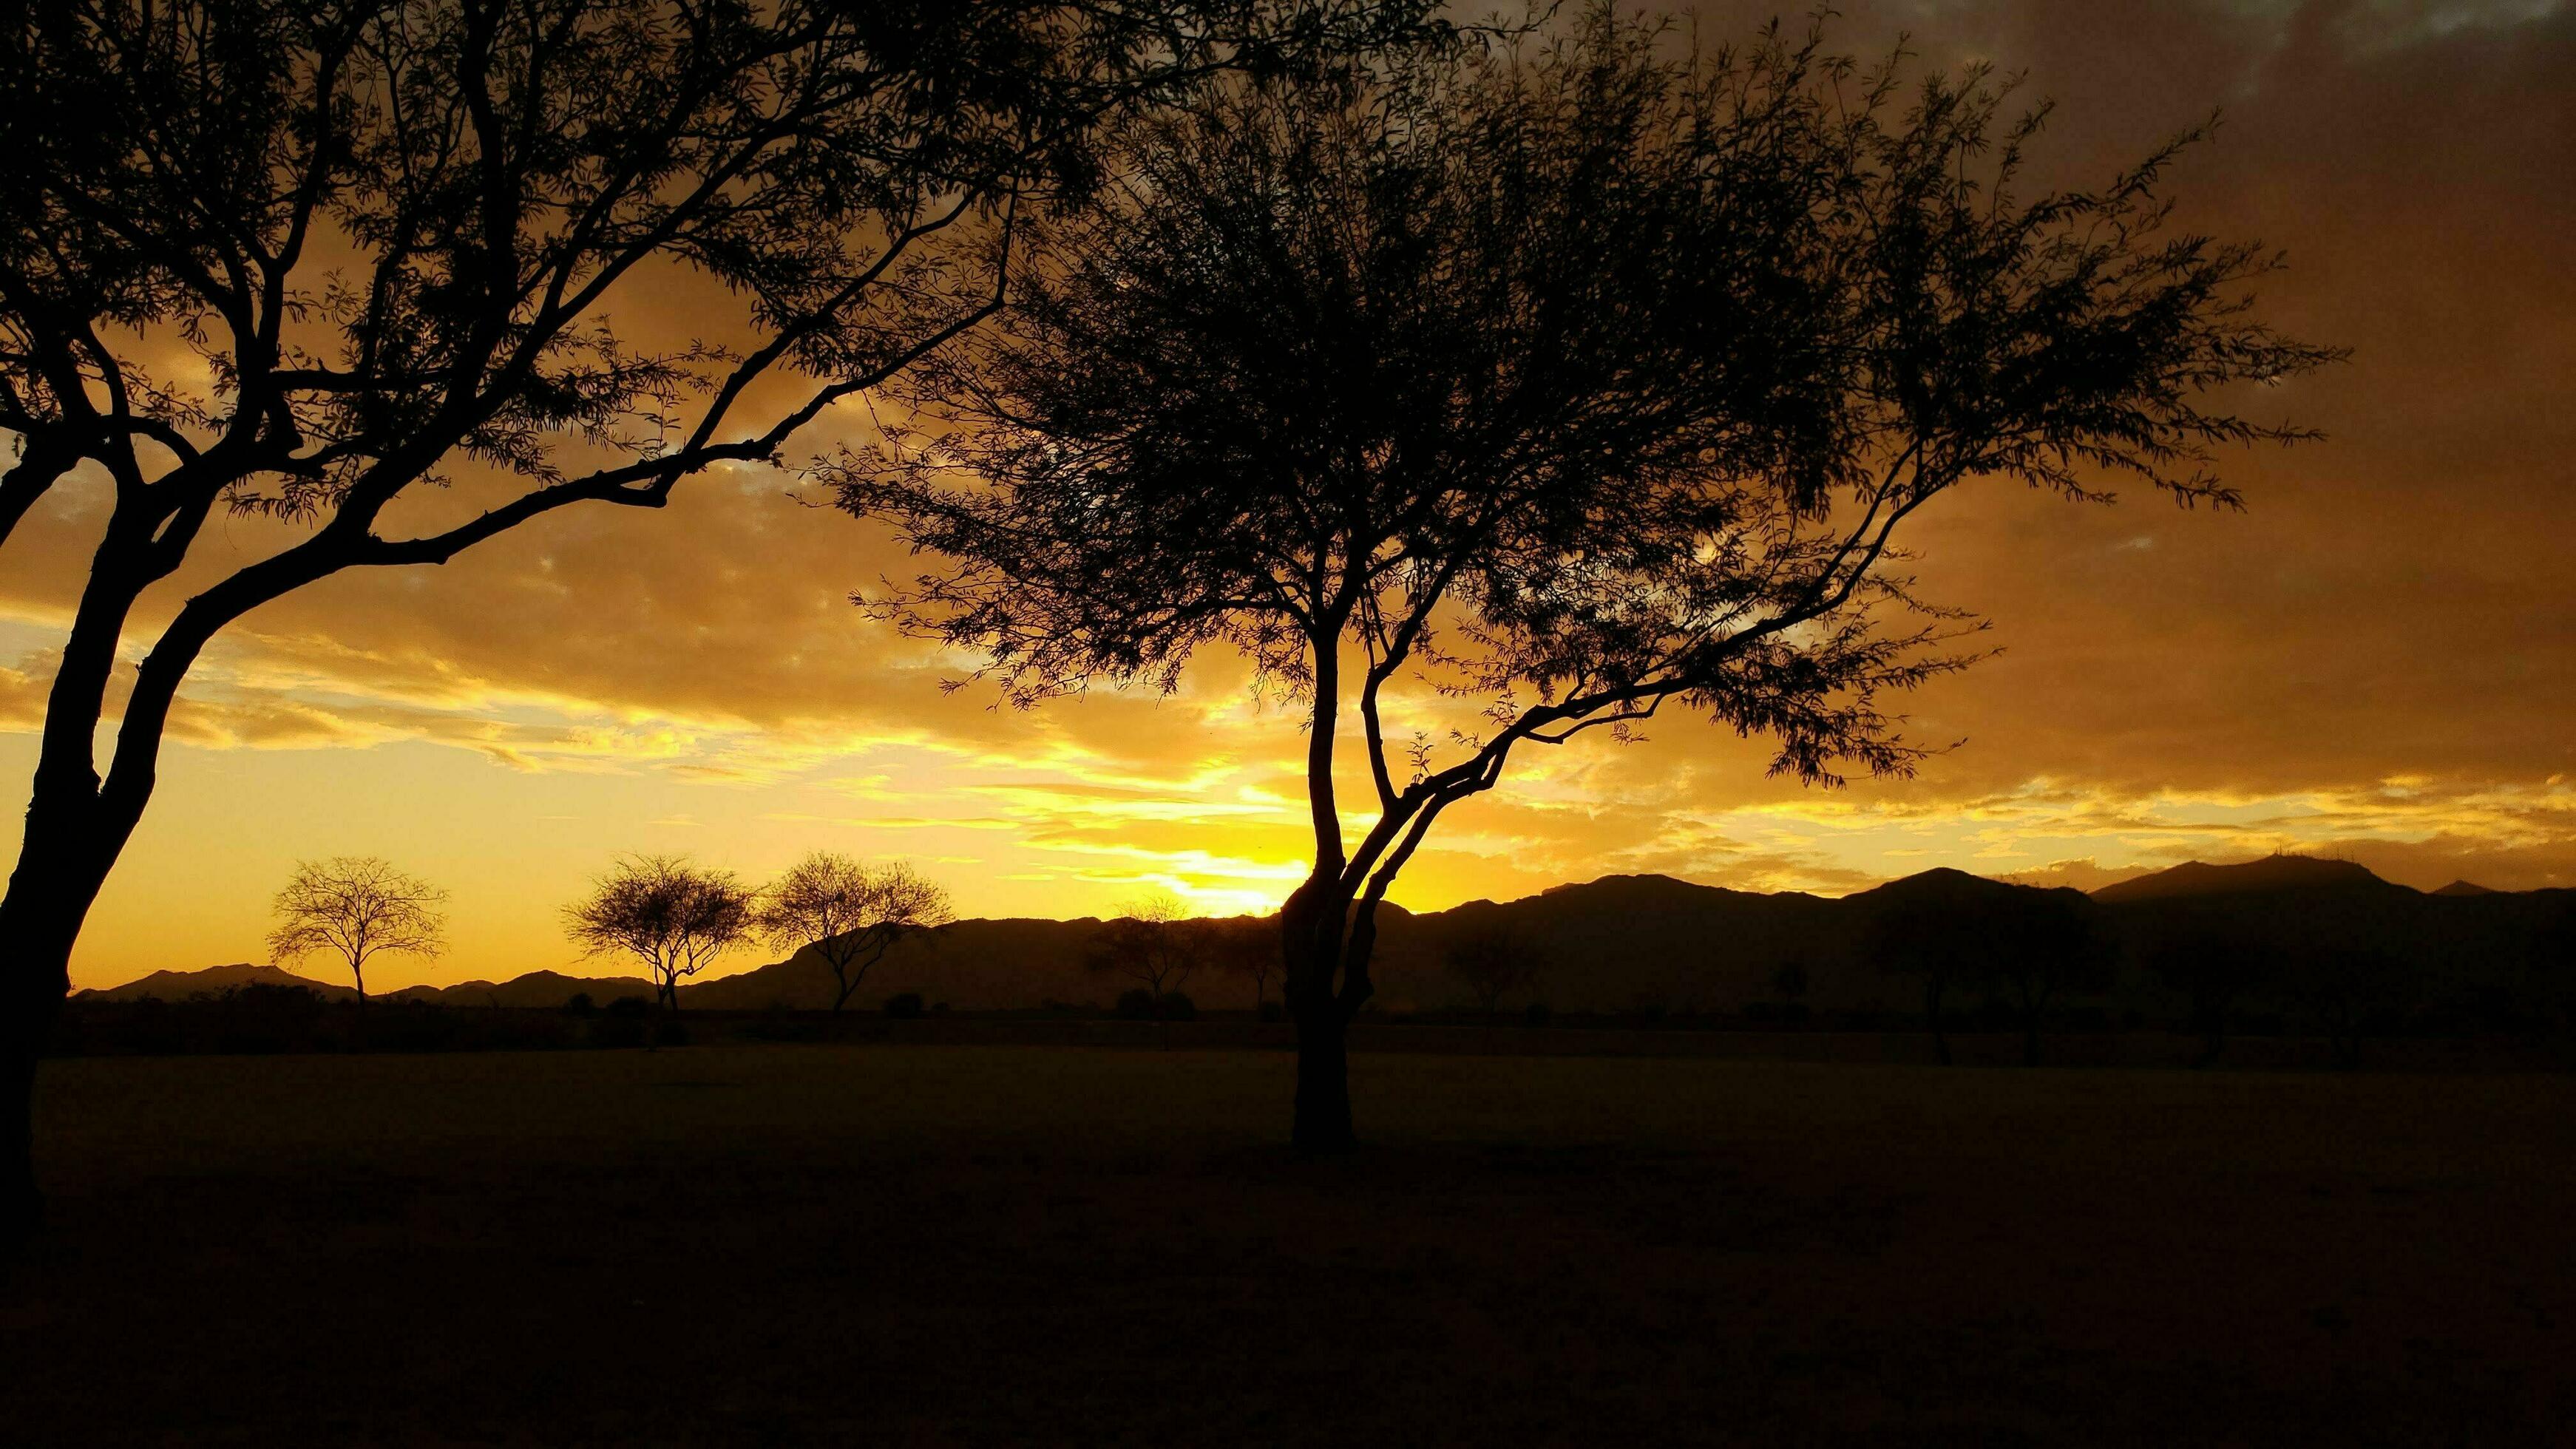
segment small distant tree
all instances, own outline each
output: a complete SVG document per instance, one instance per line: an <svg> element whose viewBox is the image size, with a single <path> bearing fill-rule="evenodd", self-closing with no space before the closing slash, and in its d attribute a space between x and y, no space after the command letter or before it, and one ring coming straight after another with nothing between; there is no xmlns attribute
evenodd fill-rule
<svg viewBox="0 0 2576 1449"><path fill-rule="evenodd" d="M1476 998L1490 1030L1502 997L1533 982L1542 966L1540 955L1522 939L1497 931L1480 931L1452 942L1443 954L1446 972L1469 989Z"/></svg>
<svg viewBox="0 0 2576 1449"><path fill-rule="evenodd" d="M588 955L622 954L644 964L652 974L660 1003L668 1011L678 1011L677 985L753 934L754 894L727 871L698 867L683 857L647 854L622 858L585 898L564 910L568 934Z"/></svg>
<svg viewBox="0 0 2576 1449"><path fill-rule="evenodd" d="M1810 985L1810 973L1803 959L1793 958L1780 966L1772 975L1771 984L1775 993L1785 1002L1795 1005L1802 1001Z"/></svg>
<svg viewBox="0 0 2576 1449"><path fill-rule="evenodd" d="M2079 891L2064 888L2039 891L2011 887L2029 893L2009 903L1991 935L1988 981L2011 1005L2023 1029L2025 1066L2037 1066L2041 1059L2041 1030L2049 1009L2064 995L2106 990L2113 980L2116 959L2107 936L2098 927L2091 901Z"/></svg>
<svg viewBox="0 0 2576 1449"><path fill-rule="evenodd" d="M1189 911L1185 904L1168 892L1154 891L1122 905L1120 917L1108 922L1088 965L1094 972L1122 975L1136 982L1154 998L1156 1019L1162 1018L1164 998L1178 990L1202 963L1203 944L1188 927Z"/></svg>
<svg viewBox="0 0 2576 1449"><path fill-rule="evenodd" d="M1274 924L1261 919L1248 917L1210 923L1206 935L1207 949L1220 970L1250 981L1255 989L1255 1014L1258 1019L1267 1009L1267 984L1284 969Z"/></svg>
<svg viewBox="0 0 2576 1449"><path fill-rule="evenodd" d="M1946 1035L1945 1006L1953 990L1985 981L1986 956L1975 947L1972 928L1963 923L1958 912L1935 900L1905 901L1875 917L1868 932L1868 951L1884 972L1917 977L1922 983L1924 1019L1941 1065L1952 1065L1952 1054Z"/></svg>
<svg viewBox="0 0 2576 1449"><path fill-rule="evenodd" d="M2373 1021L2412 1003L2421 984L2418 974L2398 954L2371 945L2318 942L2282 953L2279 985L2289 1004L2325 1032L2337 1066L2348 1069L2359 1066L2361 1038Z"/></svg>
<svg viewBox="0 0 2576 1449"><path fill-rule="evenodd" d="M324 950L338 957L350 970L361 1004L368 998L363 975L368 961L385 951L434 958L446 949L443 937L445 892L397 869L379 857L340 857L299 863L286 886L274 897L273 910L280 923L267 937L271 961L281 964Z"/></svg>
<svg viewBox="0 0 2576 1449"><path fill-rule="evenodd" d="M2272 984L2280 971L2277 950L2269 932L2243 912L2221 907L2184 903L2147 922L2140 934L2139 951L2143 963L2167 988L2186 999L2190 1024L2202 1033L2203 1046L2195 1066L2214 1066L2224 1053L2229 1018L2241 999Z"/></svg>
<svg viewBox="0 0 2576 1449"><path fill-rule="evenodd" d="M901 861L872 866L835 852L817 851L806 856L761 894L754 916L755 927L776 948L788 951L811 950L832 973L836 988L831 1011L838 1015L869 972L901 938L954 919L947 891Z"/></svg>

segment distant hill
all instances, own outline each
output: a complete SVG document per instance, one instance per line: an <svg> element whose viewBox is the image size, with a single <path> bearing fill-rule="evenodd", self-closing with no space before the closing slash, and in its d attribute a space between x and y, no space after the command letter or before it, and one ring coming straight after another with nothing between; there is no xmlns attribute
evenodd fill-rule
<svg viewBox="0 0 2576 1449"><path fill-rule="evenodd" d="M355 999L354 988L295 974L270 965L237 963L184 972L164 970L119 986L76 993L82 998L105 1001L129 1001L152 997L173 1001L254 985L306 987L330 999Z"/></svg>
<svg viewBox="0 0 2576 1449"><path fill-rule="evenodd" d="M2326 891L2421 894L2381 879L2358 863L2292 855L2277 855L2236 864L2216 866L2192 861L2166 870L2101 887L2091 893L2097 901L2113 904L2180 897Z"/></svg>
<svg viewBox="0 0 2576 1449"><path fill-rule="evenodd" d="M1964 923L2044 890L2097 913L2123 958L2120 983L2099 1005L2166 1013L2175 1005L2141 945L2186 930L2243 942L2258 957L2331 946L2395 956L2436 994L2526 997L2535 982L2565 982L2575 969L2561 944L2576 930L2576 891L2495 892L2456 886L2430 894L2387 882L2353 862L2277 856L2233 865L2186 864L2081 893L1934 869L1842 898L1741 892L1654 875L1611 876L1508 902L1476 901L1429 914L1383 907L1374 972L1376 1009L1392 1013L1462 1007L1469 994L1443 970L1448 947L1463 937L1500 932L1529 945L1544 962L1538 981L1512 1002L1543 1001L1560 1013L1726 1013L1776 998L1783 967L1808 984L1800 1000L1815 1011L1910 1010L1916 988L1882 969L1871 945L1889 912ZM850 1006L868 1011L907 991L961 1011L1033 1009L1046 1003L1105 1007L1133 983L1091 970L1102 921L1009 918L965 920L901 941L869 975ZM820 1009L831 1005L832 981L820 961L808 952L731 976L682 985L683 1007L716 1010ZM447 1004L554 1008L580 992L600 1004L653 989L642 977L579 977L543 970L512 979L392 993ZM177 999L253 982L305 986L341 998L348 988L247 964L186 973L165 971L88 997ZM1254 1003L1249 981L1202 971L1182 986L1204 1009L1242 1010Z"/></svg>
<svg viewBox="0 0 2576 1449"><path fill-rule="evenodd" d="M2491 895L2497 893L2486 887L2475 884L2464 879L2457 879L2431 892L2432 895L2444 897L2462 897Z"/></svg>

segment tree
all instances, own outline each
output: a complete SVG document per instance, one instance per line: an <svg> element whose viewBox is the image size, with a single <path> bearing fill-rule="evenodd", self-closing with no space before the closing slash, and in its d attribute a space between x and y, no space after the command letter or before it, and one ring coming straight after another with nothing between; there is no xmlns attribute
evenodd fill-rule
<svg viewBox="0 0 2576 1449"><path fill-rule="evenodd" d="M696 866L682 857L646 854L622 858L584 899L565 908L567 933L588 955L624 954L647 967L656 984L658 1001L667 1012L678 1012L677 985L753 935L755 895L729 872Z"/></svg>
<svg viewBox="0 0 2576 1449"><path fill-rule="evenodd" d="M2327 940L2295 944L2281 955L2280 984L2291 1005L2308 1015L2326 1034L2336 1065L2348 1069L2360 1066L2361 1038L2383 1016L2411 1005L2422 989L2420 974L2402 956L2382 946Z"/></svg>
<svg viewBox="0 0 2576 1449"><path fill-rule="evenodd" d="M830 970L837 986L831 1011L838 1015L869 971L903 936L943 924L953 918L947 891L900 861L873 867L829 851L812 852L760 894L753 924L778 950L811 950Z"/></svg>
<svg viewBox="0 0 2576 1449"><path fill-rule="evenodd" d="M1777 744L1774 771L1830 786L1848 770L1902 774L1918 758L1883 699L1959 665L1960 616L1914 599L1897 531L1935 498L1974 478L2097 500L2122 476L2187 502L2233 503L2211 465L2217 446L2306 436L2232 411L2209 390L2300 373L2330 358L2253 320L2246 289L2276 264L2260 247L2166 233L2163 177L2186 136L2096 190L2022 197L2017 179L2040 112L2015 120L1983 69L1903 85L1902 58L1868 71L1772 30L1734 50L1681 56L1604 5L1536 52L1472 48L1202 86L1191 105L1123 127L1115 182L1095 209L1030 224L1027 275L991 328L946 349L899 387L918 430L823 469L845 508L891 516L940 566L868 607L981 657L1008 700L1027 705L1097 684L1171 691L1200 648L1225 647L1302 709L1313 865L1281 910L1286 995L1300 1035L1295 1140L1323 1152L1352 1143L1344 1033L1370 995L1377 906L1446 810L1499 784L1515 752L1596 733L1625 741L1668 704ZM1335 764L1356 733L1372 809L1346 825Z"/></svg>
<svg viewBox="0 0 2576 1449"><path fill-rule="evenodd" d="M2257 910L2246 910L2231 901L2185 900L2143 919L2135 940L2143 966L2186 1000L2190 1023L2203 1034L2203 1046L2195 1066L2213 1067L2224 1053L2229 1016L2242 999L2275 983L2281 971L2280 954L2272 931Z"/></svg>
<svg viewBox="0 0 2576 1449"><path fill-rule="evenodd" d="M2010 889L1997 882L1986 882L1952 870L1934 870L1869 891L1876 907L1866 930L1866 949L1884 972L1919 977L1923 982L1925 1022L1942 1066L1953 1064L1943 1013L1952 990L1990 984L1992 960L1982 935L1992 918L1984 906L1986 891Z"/></svg>
<svg viewBox="0 0 2576 1449"><path fill-rule="evenodd" d="M364 970L371 957L386 951L432 957L442 954L445 892L399 870L376 857L335 857L319 862L301 862L275 898L272 910L281 922L267 939L272 960L280 964L323 949L336 954L351 970L360 1002L366 1001Z"/></svg>
<svg viewBox="0 0 2576 1449"><path fill-rule="evenodd" d="M1502 997L1533 982L1542 966L1540 955L1523 940L1503 932L1489 929L1470 933L1449 944L1442 957L1447 972L1470 990L1477 1000L1490 1030Z"/></svg>
<svg viewBox="0 0 2576 1449"><path fill-rule="evenodd" d="M2041 1032L2051 1006L2064 994L2102 991L2113 982L2116 962L2110 942L2101 930L2090 898L2075 889L2008 886L2014 893L1987 934L1991 962L1987 979L2009 999L2023 1030L2024 1066L2041 1064Z"/></svg>
<svg viewBox="0 0 2576 1449"><path fill-rule="evenodd" d="M1264 919L1245 917L1210 923L1205 927L1207 952L1221 970L1248 979L1255 988L1255 1017L1262 1018L1268 1010L1267 990L1269 981L1282 969L1275 929Z"/></svg>
<svg viewBox="0 0 2576 1449"><path fill-rule="evenodd" d="M344 570L440 564L501 533L573 504L661 507L679 481L718 463L771 461L834 402L875 386L990 313L999 291L981 235L1088 188L1098 125L1223 66L1277 63L1408 32L1421 9L1407 0L919 0L857 5L810 0L68 0L13 10L0 40L0 430L15 437L15 460L0 477L0 546L39 499L76 473L104 477L112 497L51 686L17 863L0 910L0 1231L31 1228L38 1203L24 1131L37 1050L67 988L67 961L89 908L148 804L169 712L194 662L216 633L258 606ZM621 338L610 320L686 271L712 279L732 303L706 340L668 347ZM300 530L265 555L229 568L195 546L216 512L263 515ZM192 560L213 579L157 622L137 604ZM452 483L472 502L462 516L425 525L420 496ZM139 647L131 690L109 710L116 660ZM102 776L93 743L112 716L115 740Z"/></svg>
<svg viewBox="0 0 2576 1449"><path fill-rule="evenodd" d="M1168 892L1154 891L1142 895L1120 907L1121 915L1105 924L1098 945L1086 964L1096 973L1124 975L1150 994L1156 1019L1162 1018L1166 996L1178 991L1202 961L1202 944L1189 928L1190 914L1186 905Z"/></svg>

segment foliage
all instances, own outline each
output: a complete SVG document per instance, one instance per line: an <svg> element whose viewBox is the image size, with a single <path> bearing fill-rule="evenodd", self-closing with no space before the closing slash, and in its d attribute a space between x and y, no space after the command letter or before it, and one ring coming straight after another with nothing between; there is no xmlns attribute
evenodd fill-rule
<svg viewBox="0 0 2576 1449"><path fill-rule="evenodd" d="M567 933L587 954L623 954L648 967L657 983L659 998L668 1009L678 1009L677 985L753 935L754 894L729 872L696 866L683 857L647 854L623 858L582 900L564 908Z"/></svg>
<svg viewBox="0 0 2576 1449"><path fill-rule="evenodd" d="M1469 934L1451 943L1443 953L1444 969L1473 993L1488 1019L1496 1012L1501 997L1532 983L1541 971L1543 959L1524 939L1504 932L1488 930Z"/></svg>
<svg viewBox="0 0 2576 1449"><path fill-rule="evenodd" d="M1174 895L1156 890L1124 904L1119 917L1104 924L1096 948L1086 960L1086 968L1096 973L1125 975L1138 983L1152 1004L1177 991L1204 960L1205 944L1192 926L1188 907Z"/></svg>
<svg viewBox="0 0 2576 1449"><path fill-rule="evenodd" d="M917 992L902 992L888 998L883 1007L883 1013L887 1018L902 1019L919 1018L925 1014L924 998Z"/></svg>
<svg viewBox="0 0 2576 1449"><path fill-rule="evenodd" d="M833 852L816 850L762 892L754 916L755 927L776 948L789 951L810 950L831 970L836 986L832 1010L839 1013L869 971L901 938L954 919L947 891L900 861L874 867Z"/></svg>
<svg viewBox="0 0 2576 1449"><path fill-rule="evenodd" d="M2251 318L2247 289L2276 265L2261 247L2169 232L2163 180L2191 132L2095 189L2025 197L2020 174L2044 109L2018 117L1984 68L1911 82L1901 57L1867 69L1771 29L1741 48L1684 55L1600 5L1559 41L1532 50L1472 48L1202 85L1190 106L1128 124L1100 206L1028 223L1028 278L990 328L945 349L897 386L918 431L822 470L849 510L890 515L941 565L868 607L981 657L1006 699L1027 705L1098 683L1170 691L1201 648L1235 653L1306 712L1314 871L1286 906L1290 1003L1308 1030L1336 1030L1367 1002L1375 906L1447 807L1497 785L1514 750L1598 731L1622 740L1669 703L1777 745L1773 769L1812 782L1908 769L1919 756L1883 699L1961 663L1958 615L1916 599L1899 564L1898 527L1958 484L1987 477L2090 500L2124 477L2185 502L2235 502L2213 470L2216 447L2307 435L2231 409L2233 384L2273 382L2330 359ZM1346 707L1355 707L1376 814L1348 841L1333 769Z"/></svg>
<svg viewBox="0 0 2576 1449"><path fill-rule="evenodd" d="M266 938L272 961L280 964L317 951L330 950L350 968L361 1001L365 1000L364 971L368 960L385 951L435 957L444 951L442 908L448 894L374 857L336 857L301 863L273 901L273 912L281 922Z"/></svg>

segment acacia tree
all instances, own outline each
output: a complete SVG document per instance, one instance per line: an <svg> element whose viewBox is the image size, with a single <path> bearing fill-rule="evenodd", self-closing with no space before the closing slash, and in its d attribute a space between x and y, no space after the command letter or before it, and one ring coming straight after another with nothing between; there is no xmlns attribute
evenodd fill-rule
<svg viewBox="0 0 2576 1449"><path fill-rule="evenodd" d="M1248 979L1255 988L1255 1018L1262 1018L1268 1009L1268 989L1271 979L1281 972L1281 960L1275 931L1267 921L1250 916L1209 923L1205 928L1207 948L1221 970Z"/></svg>
<svg viewBox="0 0 2576 1449"><path fill-rule="evenodd" d="M696 866L683 857L647 854L624 858L594 885L589 896L564 908L567 935L589 955L623 954L647 967L656 985L657 999L667 1012L678 1012L677 985L754 934L755 893L726 871Z"/></svg>
<svg viewBox="0 0 2576 1449"><path fill-rule="evenodd" d="M442 954L445 892L375 857L335 857L318 862L301 862L272 905L281 922L267 939L272 961L282 963L320 950L334 953L350 968L360 1003L366 1001L365 964L378 953L391 952L433 957Z"/></svg>
<svg viewBox="0 0 2576 1449"><path fill-rule="evenodd" d="M1531 984L1540 972L1541 960L1537 952L1524 940L1496 929L1473 933L1451 943L1443 954L1443 963L1449 974L1465 985L1476 998L1490 1031L1502 996Z"/></svg>
<svg viewBox="0 0 2576 1449"><path fill-rule="evenodd" d="M2002 899L2000 920L1989 930L1986 947L1991 954L1990 980L2010 1004L2023 1029L2023 1065L2036 1067L2042 1061L2041 1032L2051 1007L2065 995L2098 992L2113 984L2117 958L2089 897L2073 888L2038 889L2007 885L2016 895Z"/></svg>
<svg viewBox="0 0 2576 1449"><path fill-rule="evenodd" d="M871 605L909 627L980 653L1009 700L1026 705L1097 683L1171 691L1197 649L1228 647L1302 707L1314 865L1281 910L1287 996L1299 1031L1296 1141L1322 1151L1352 1142L1343 1037L1368 995L1378 903L1447 809L1498 784L1515 752L1596 732L1624 739L1668 703L1777 744L1775 771L1830 785L1846 771L1903 772L1917 759L1882 700L1962 661L1943 644L1966 624L1910 596L1897 531L1933 499L1977 477L2096 499L2121 475L2190 502L2235 500L2207 466L2216 445L2304 436L2233 412L2208 389L2305 371L2330 354L2277 336L2247 313L2246 286L2275 265L2258 247L2166 232L2161 186L2173 146L2095 190L2024 197L2017 184L2037 113L2015 120L1982 69L1906 83L1902 57L1866 70L1772 29L1737 50L1678 58L1604 5L1536 52L1474 50L1202 87L1193 106L1126 127L1117 184L1097 210L1033 226L1030 275L994 328L945 351L904 386L920 432L826 469L846 508L888 514L946 565ZM1345 822L1337 752L1355 732L1366 773L1360 818Z"/></svg>
<svg viewBox="0 0 2576 1449"><path fill-rule="evenodd" d="M828 850L810 853L760 894L753 923L775 948L792 952L810 949L830 970L836 985L832 1011L838 1015L871 968L904 936L942 924L953 918L947 891L900 861L874 867Z"/></svg>
<svg viewBox="0 0 2576 1449"><path fill-rule="evenodd" d="M343 570L438 563L553 510L578 504L660 507L680 480L718 463L772 461L809 423L983 317L997 295L986 248L950 244L1084 188L1097 124L1216 67L1277 61L1395 33L1421 8L1401 0L430 0L63 0L15 9L0 34L0 427L17 445L0 484L0 543L58 485L103 483L110 503L52 683L18 860L0 915L0 1228L31 1224L37 1201L24 1132L37 1048L63 998L73 940L151 795L164 725L194 661L218 631L260 605ZM144 594L189 564L208 518L224 511L270 515L306 529L274 552L222 571L163 618ZM704 341L639 343L611 323L687 271L721 284ZM474 488L480 512L423 510L419 497L451 481ZM113 666L126 644L141 649L129 693L111 702ZM115 740L102 776L92 742L112 718Z"/></svg>
<svg viewBox="0 0 2576 1449"><path fill-rule="evenodd" d="M1150 997L1154 1018L1161 1019L1167 995L1178 991L1202 961L1201 943L1189 927L1190 913L1186 905L1167 891L1148 892L1120 907L1120 915L1105 924L1097 948L1087 960L1088 968L1098 973L1123 975L1136 982Z"/></svg>

